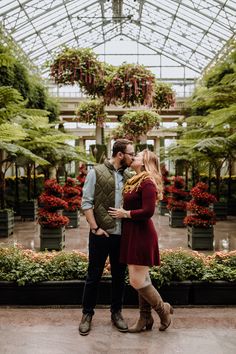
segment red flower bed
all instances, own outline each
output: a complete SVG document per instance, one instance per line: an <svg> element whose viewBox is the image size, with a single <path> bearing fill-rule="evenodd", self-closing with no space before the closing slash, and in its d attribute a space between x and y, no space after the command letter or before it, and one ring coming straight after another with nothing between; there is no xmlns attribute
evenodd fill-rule
<svg viewBox="0 0 236 354"><path fill-rule="evenodd" d="M167 170L165 165L162 165L161 168L162 179L164 188L163 189L163 197L162 201L164 202L168 202L169 190L170 182L171 184L169 177L169 171Z"/></svg>
<svg viewBox="0 0 236 354"><path fill-rule="evenodd" d="M83 164L82 164L79 169L79 175L77 177L78 182L80 187L82 188L85 182L85 181L87 174L87 170L85 165Z"/></svg>
<svg viewBox="0 0 236 354"><path fill-rule="evenodd" d="M48 179L50 180L46 180L44 184L44 189L46 193L46 194L53 195L57 197L61 197L63 193L63 189L62 186L59 185L55 179Z"/></svg>
<svg viewBox="0 0 236 354"><path fill-rule="evenodd" d="M188 192L184 191L183 189L185 185L183 178L179 176L177 176L173 178L173 186L170 186L169 189L170 194L171 192L171 197L168 197L168 203L167 208L170 210L176 210L181 211L186 210L186 206L187 204L186 199L188 195Z"/></svg>
<svg viewBox="0 0 236 354"><path fill-rule="evenodd" d="M61 209L67 208L68 206L67 202L60 198L63 193L63 188L54 180L47 180L44 184L45 190L39 198L39 202L44 206L39 212L39 221L38 219L39 224L45 227L52 228L59 228L68 224L69 220L68 218L58 214L56 210Z"/></svg>
<svg viewBox="0 0 236 354"><path fill-rule="evenodd" d="M65 226L69 223L69 219L66 217L53 212L49 212L46 210L40 210L39 213L40 225L44 226L42 227L53 228L59 228L63 226Z"/></svg>
<svg viewBox="0 0 236 354"><path fill-rule="evenodd" d="M39 198L40 203L43 204L44 208L44 209L48 210L53 209L62 209L67 208L67 204L63 199L56 197L53 195L49 195L43 192Z"/></svg>
<svg viewBox="0 0 236 354"><path fill-rule="evenodd" d="M215 213L211 210L208 207L210 203L214 203L216 200L215 196L207 192L208 186L200 181L196 186L191 189L190 193L193 197L191 201L187 203L187 210L192 211L192 214L188 216L184 219L184 224L190 226L202 228L207 228L215 224Z"/></svg>
<svg viewBox="0 0 236 354"><path fill-rule="evenodd" d="M69 211L74 211L81 207L81 203L82 187L77 185L77 181L76 180L68 177L66 183L63 188L64 192L64 199L67 204L67 206L65 209Z"/></svg>

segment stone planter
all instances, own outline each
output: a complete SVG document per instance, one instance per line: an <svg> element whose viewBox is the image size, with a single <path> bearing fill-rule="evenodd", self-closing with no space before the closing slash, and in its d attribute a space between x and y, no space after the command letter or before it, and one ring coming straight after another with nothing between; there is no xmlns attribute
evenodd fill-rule
<svg viewBox="0 0 236 354"><path fill-rule="evenodd" d="M0 237L7 237L13 233L14 225L14 211L12 210L3 210L5 211L0 211Z"/></svg>
<svg viewBox="0 0 236 354"><path fill-rule="evenodd" d="M182 210L170 210L169 213L169 226L174 227L185 227L183 221L186 216L186 210L180 211Z"/></svg>
<svg viewBox="0 0 236 354"><path fill-rule="evenodd" d="M202 228L190 227L189 225L187 229L188 233L188 246L192 248L194 250L213 250L214 231L213 227L206 228Z"/></svg>
<svg viewBox="0 0 236 354"><path fill-rule="evenodd" d="M231 305L236 305L236 282L218 281L211 282L193 281L192 284L192 301L193 305Z"/></svg>
<svg viewBox="0 0 236 354"><path fill-rule="evenodd" d="M58 228L46 228L41 226L40 229L40 251L49 250L58 250L58 251L63 249L65 245L65 226Z"/></svg>
<svg viewBox="0 0 236 354"><path fill-rule="evenodd" d="M85 280L69 280L67 281L47 281L34 284L30 284L23 286L18 286L15 282L0 281L0 305L81 305ZM172 282L168 285L162 287L158 289L164 301L167 301L176 306L183 305L236 305L236 282L216 281L210 283L198 281L186 281L182 282ZM102 280L100 284L99 293L97 305L110 305L111 284L111 280ZM137 292L127 284L125 292L124 306L137 306L138 302Z"/></svg>
<svg viewBox="0 0 236 354"><path fill-rule="evenodd" d="M158 204L158 211L160 215L164 215L168 213L169 212L167 208L167 202L163 201L160 201Z"/></svg>
<svg viewBox="0 0 236 354"><path fill-rule="evenodd" d="M80 215L79 210L71 211L64 210L63 212L63 216L65 216L69 218L69 225L68 223L67 228L77 228L79 225Z"/></svg>
<svg viewBox="0 0 236 354"><path fill-rule="evenodd" d="M33 200L29 201L25 201L20 203L20 215L22 220L29 219L33 220L33 221L37 219L38 213L38 204L37 200Z"/></svg>

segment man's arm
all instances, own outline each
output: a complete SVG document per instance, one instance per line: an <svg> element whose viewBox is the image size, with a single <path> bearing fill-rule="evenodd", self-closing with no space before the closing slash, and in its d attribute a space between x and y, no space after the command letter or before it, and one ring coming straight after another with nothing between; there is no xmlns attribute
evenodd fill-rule
<svg viewBox="0 0 236 354"><path fill-rule="evenodd" d="M87 175L83 189L82 205L82 209L84 212L86 219L89 224L91 230L95 230L92 232L98 235L104 235L109 236L106 231L100 228L99 227L96 222L94 215L93 206L94 208L94 198L96 179L96 174L94 169L91 169Z"/></svg>

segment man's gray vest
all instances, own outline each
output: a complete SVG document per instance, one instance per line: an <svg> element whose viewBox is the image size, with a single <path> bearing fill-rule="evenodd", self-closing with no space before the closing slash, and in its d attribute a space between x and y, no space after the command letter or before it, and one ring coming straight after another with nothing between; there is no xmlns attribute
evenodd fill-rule
<svg viewBox="0 0 236 354"><path fill-rule="evenodd" d="M115 180L114 173L115 169L113 165L106 159L103 164L98 165L94 167L96 175L96 181L94 199L94 215L98 226L105 230L112 229L115 227L115 220L108 213L109 207L115 207ZM130 176L126 173L124 173L124 183ZM120 171L123 173L123 170Z"/></svg>

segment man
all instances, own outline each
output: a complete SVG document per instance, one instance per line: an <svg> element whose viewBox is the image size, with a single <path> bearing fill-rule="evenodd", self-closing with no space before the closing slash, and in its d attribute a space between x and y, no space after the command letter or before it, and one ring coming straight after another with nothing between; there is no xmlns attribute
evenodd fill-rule
<svg viewBox="0 0 236 354"><path fill-rule="evenodd" d="M90 170L87 176L83 190L82 208L90 227L89 242L89 261L88 272L82 300L83 314L79 327L79 334L86 335L90 332L92 318L94 314L99 284L104 268L107 257L109 257L111 267L112 281L111 320L120 332L127 332L128 328L121 314L125 281L125 275L126 265L120 263L119 261L121 230L121 221L113 218L108 213L109 207L120 207L122 203L122 192L124 183L128 176L123 171L130 166L134 158L134 148L132 142L126 139L117 139L113 146L112 153L112 157L109 161L105 160L103 164L95 166L94 169Z"/></svg>

